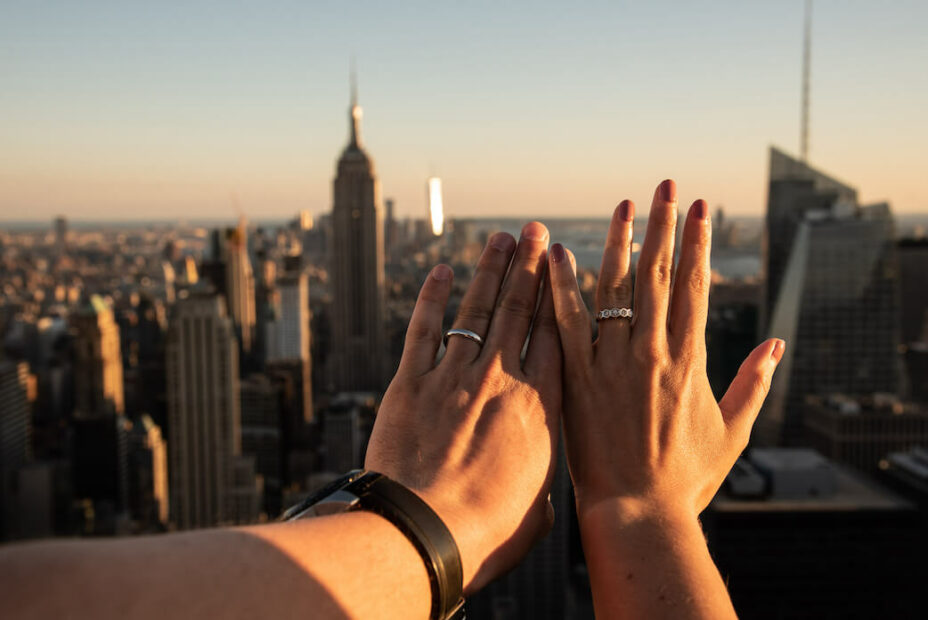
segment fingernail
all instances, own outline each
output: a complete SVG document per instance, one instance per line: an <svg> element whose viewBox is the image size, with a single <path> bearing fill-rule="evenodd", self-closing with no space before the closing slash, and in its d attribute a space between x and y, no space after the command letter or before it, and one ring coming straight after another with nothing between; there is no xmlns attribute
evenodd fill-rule
<svg viewBox="0 0 928 620"><path fill-rule="evenodd" d="M676 186L674 181L670 179L666 179L660 184L659 195L661 199L666 202L674 202L676 199Z"/></svg>
<svg viewBox="0 0 928 620"><path fill-rule="evenodd" d="M511 235L507 233L497 233L490 238L489 245L498 250L505 252L511 251L514 246L515 242Z"/></svg>
<svg viewBox="0 0 928 620"><path fill-rule="evenodd" d="M453 274L451 268L446 265L441 264L435 267L432 271L432 276L435 280L442 281L450 280Z"/></svg>
<svg viewBox="0 0 928 620"><path fill-rule="evenodd" d="M552 262L557 263L563 262L566 258L566 253L564 248L561 243L556 243L551 246L550 251Z"/></svg>
<svg viewBox="0 0 928 620"><path fill-rule="evenodd" d="M785 351L785 340L777 339L771 352L771 358L775 363L779 363Z"/></svg>
<svg viewBox="0 0 928 620"><path fill-rule="evenodd" d="M705 220L708 216L708 204L703 200L701 199L696 201L693 205L693 211L696 218L700 220Z"/></svg>
<svg viewBox="0 0 928 620"><path fill-rule="evenodd" d="M543 225L537 222L530 222L524 226L521 233L521 238L534 241L545 241L548 237L548 231Z"/></svg>
<svg viewBox="0 0 928 620"><path fill-rule="evenodd" d="M627 222L631 222L634 218L634 205L631 201L627 200L623 200L619 205L619 215L621 219Z"/></svg>

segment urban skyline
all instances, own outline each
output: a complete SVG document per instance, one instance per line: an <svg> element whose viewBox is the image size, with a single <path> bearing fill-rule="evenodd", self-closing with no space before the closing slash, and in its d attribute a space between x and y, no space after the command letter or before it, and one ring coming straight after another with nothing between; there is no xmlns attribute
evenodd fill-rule
<svg viewBox="0 0 928 620"><path fill-rule="evenodd" d="M596 4L569 16L546 5L529 12L520 6L455 8L313 7L283 4L258 10L183 6L184 28L176 28L178 13L170 8L111 7L104 13L62 3L55 11L16 6L0 28L9 55L8 95L0 104L0 130L6 146L0 152L0 220L48 219L62 212L72 219L146 219L152 217L283 217L306 208L317 216L329 210L332 157L343 140L339 113L346 94L349 55L358 58L361 92L370 112L368 143L378 155L385 196L395 198L398 217L421 214L427 207L422 185L429 176L442 177L448 217L500 214L542 218L567 213L604 216L625 195L643 201L656 179L676 177L684 200L701 196L735 214L762 214L764 201L764 148L771 144L798 153L803 2L796 2L766 6L721 3L712 10L674 2L655 6ZM889 201L897 214L926 211L928 191L920 186L919 149L928 138L928 126L920 120L928 95L921 69L924 52L918 27L928 10L922 3L819 3L815 5L812 49L811 164L838 171L864 188L863 202Z"/></svg>

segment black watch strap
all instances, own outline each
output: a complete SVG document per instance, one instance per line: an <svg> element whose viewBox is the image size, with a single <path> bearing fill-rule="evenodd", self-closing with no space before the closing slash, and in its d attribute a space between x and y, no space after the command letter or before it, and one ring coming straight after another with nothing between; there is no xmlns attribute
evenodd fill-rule
<svg viewBox="0 0 928 620"><path fill-rule="evenodd" d="M412 543L424 561L429 577L432 594L431 618L438 619L463 618L463 572L459 551L451 533L437 514L415 493L401 484L377 472L359 472L355 471L339 481L338 488L328 488L308 500L314 503L325 503L327 498L320 495L344 498L346 494L357 499L346 504L348 510L366 510L376 513L394 524ZM284 518L299 518L308 512L309 502L305 502L286 512Z"/></svg>

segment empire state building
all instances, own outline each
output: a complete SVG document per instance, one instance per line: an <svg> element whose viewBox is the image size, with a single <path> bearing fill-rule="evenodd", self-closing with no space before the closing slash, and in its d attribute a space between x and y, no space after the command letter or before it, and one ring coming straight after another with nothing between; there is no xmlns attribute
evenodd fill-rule
<svg viewBox="0 0 928 620"><path fill-rule="evenodd" d="M379 184L376 178L373 162L363 148L360 131L362 113L353 88L350 115L350 140L337 163L337 173L333 186L331 277L334 301L332 309L333 335L331 361L331 379L335 391L383 391L385 384L386 339L384 332L384 256L383 223Z"/></svg>

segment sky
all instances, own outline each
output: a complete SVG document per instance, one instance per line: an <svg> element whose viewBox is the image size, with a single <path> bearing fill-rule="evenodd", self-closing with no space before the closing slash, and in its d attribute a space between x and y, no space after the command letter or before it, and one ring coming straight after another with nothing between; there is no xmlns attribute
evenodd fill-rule
<svg viewBox="0 0 928 620"><path fill-rule="evenodd" d="M768 148L773 143L795 154L799 143L803 0L650 2L326 2L176 2L4 0L0 30L0 220L43 220L62 214L74 219L98 219L283 218L305 208L318 215L330 210L334 165L348 138L349 59L356 58L365 145L374 160L384 196L394 198L399 216L425 216L427 177L442 177L446 213L451 216L509 215L523 217L608 216L618 201L629 196L644 207L661 178L675 178L683 202L700 197L732 214L761 215L765 206ZM813 13L810 163L856 187L865 201L889 200L896 213L928 212L924 151L928 142L928 3L918 0L817 0Z"/></svg>

